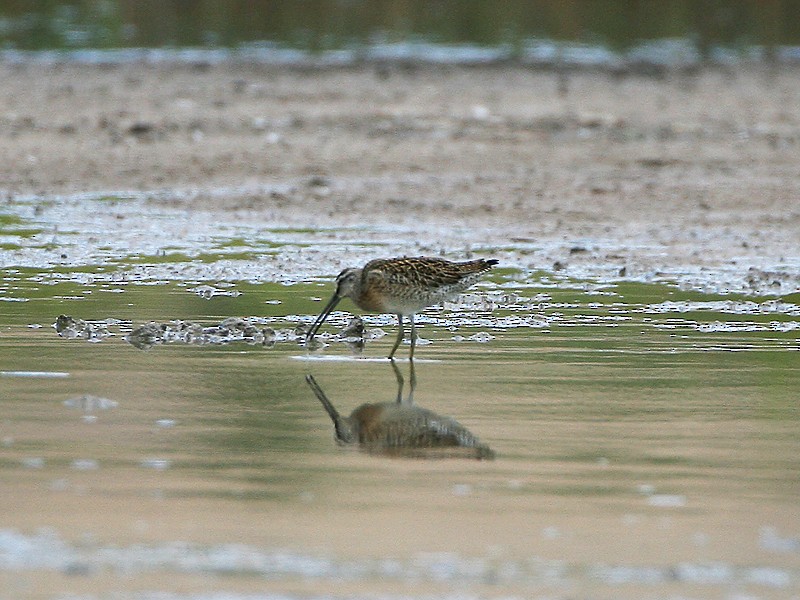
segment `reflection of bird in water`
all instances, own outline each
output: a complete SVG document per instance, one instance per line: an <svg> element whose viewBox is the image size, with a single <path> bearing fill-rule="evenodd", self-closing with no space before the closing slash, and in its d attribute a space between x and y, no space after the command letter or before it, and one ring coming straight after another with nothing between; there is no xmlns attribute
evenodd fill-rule
<svg viewBox="0 0 800 600"><path fill-rule="evenodd" d="M446 457L459 457L483 459L494 459L494 452L454 419L414 405L413 394L416 383L413 360L411 364L411 389L407 398L403 398L403 378L393 359L391 363L396 375L398 386L397 398L394 402L366 403L353 410L349 417L341 416L312 376L307 374L306 380L334 423L336 439L341 444L358 444L363 449L372 453L425 458Z"/></svg>
<svg viewBox="0 0 800 600"><path fill-rule="evenodd" d="M482 259L464 262L453 262L439 258L417 257L413 258L397 258L372 260L362 268L347 268L337 276L335 293L309 330L306 339L306 343L312 340L322 324L342 298L348 297L360 308L367 311L382 313L394 313L398 316L399 332L388 358L393 357L403 338L404 333L403 316L408 316L411 323L411 342L410 355L412 359L417 336L414 321L414 314L423 308L437 304L463 291L476 282L481 275L493 267L498 261L494 259Z"/></svg>

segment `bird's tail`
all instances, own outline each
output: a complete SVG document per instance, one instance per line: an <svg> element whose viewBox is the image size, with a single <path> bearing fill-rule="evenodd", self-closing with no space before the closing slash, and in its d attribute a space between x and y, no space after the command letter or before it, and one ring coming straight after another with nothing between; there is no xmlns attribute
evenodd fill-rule
<svg viewBox="0 0 800 600"><path fill-rule="evenodd" d="M500 262L496 259L478 259L463 264L466 266L470 272L478 273L482 273L488 271Z"/></svg>

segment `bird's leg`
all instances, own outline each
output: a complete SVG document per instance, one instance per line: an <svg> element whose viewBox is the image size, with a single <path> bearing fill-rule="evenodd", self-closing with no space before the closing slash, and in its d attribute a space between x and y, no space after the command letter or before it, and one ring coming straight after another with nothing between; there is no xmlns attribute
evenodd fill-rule
<svg viewBox="0 0 800 600"><path fill-rule="evenodd" d="M411 361L413 360L415 345L417 340L417 336L414 318L414 314L413 313L409 316L411 324L411 342L409 360Z"/></svg>
<svg viewBox="0 0 800 600"><path fill-rule="evenodd" d="M390 362L395 374L398 386L396 401L398 405L403 403L402 395L404 384L404 380L401 372L393 358L389 358Z"/></svg>
<svg viewBox="0 0 800 600"><path fill-rule="evenodd" d="M390 359L392 359L402 340L404 335L403 321L402 314L398 314L398 334L396 340L392 349L388 357Z"/></svg>
<svg viewBox="0 0 800 600"><path fill-rule="evenodd" d="M408 395L407 402L409 405L413 404L413 397L417 382L414 363L412 358L409 359L410 371L410 390Z"/></svg>

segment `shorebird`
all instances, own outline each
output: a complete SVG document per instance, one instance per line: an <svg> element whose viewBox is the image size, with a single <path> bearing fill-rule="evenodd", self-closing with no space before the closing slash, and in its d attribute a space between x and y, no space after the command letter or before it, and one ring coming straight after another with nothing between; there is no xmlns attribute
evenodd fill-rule
<svg viewBox="0 0 800 600"><path fill-rule="evenodd" d="M380 313L392 313L397 315L399 328L397 337L389 355L392 359L404 336L404 315L409 318L411 325L411 339L410 358L413 358L417 336L413 315L423 308L437 304L465 290L477 281L481 275L498 263L495 259L481 259L463 262L454 262L439 258L423 257L404 257L372 260L363 267L345 269L336 277L336 289L332 297L309 330L306 337L306 344L313 339L322 324L342 298L348 297L362 310Z"/></svg>

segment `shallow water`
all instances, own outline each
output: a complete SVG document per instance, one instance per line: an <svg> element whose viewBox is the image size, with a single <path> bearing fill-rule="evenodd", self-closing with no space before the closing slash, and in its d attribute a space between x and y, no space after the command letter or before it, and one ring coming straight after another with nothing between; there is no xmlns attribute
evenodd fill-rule
<svg viewBox="0 0 800 600"><path fill-rule="evenodd" d="M5 217L0 308L0 386L5 403L1 428L0 578L6 597L78 597L191 598L424 597L666 597L786 598L800 594L800 411L799 294L770 297L701 293L676 282L587 277L503 267L457 301L419 315L415 404L457 420L496 452L494 460L385 456L335 444L331 422L304 379L310 373L342 414L366 402L392 402L398 383L386 356L396 330L392 318L365 315L366 343L360 352L337 335L351 317L345 302L323 327L321 350L307 352L298 341L331 292L333 271L303 249L320 242L333 258L353 251L350 240L370 232L324 232L236 227L195 213L182 225L179 213L161 215L185 233L168 240L155 238L136 220L140 205L114 200L127 228L102 238L82 213L80 227L63 221L54 229L45 207L34 217L23 202ZM173 333L137 348L129 334L152 320ZM395 253L393 233L382 231L384 242L371 241L359 249L366 255ZM409 390L411 365L402 358L397 364Z"/></svg>

